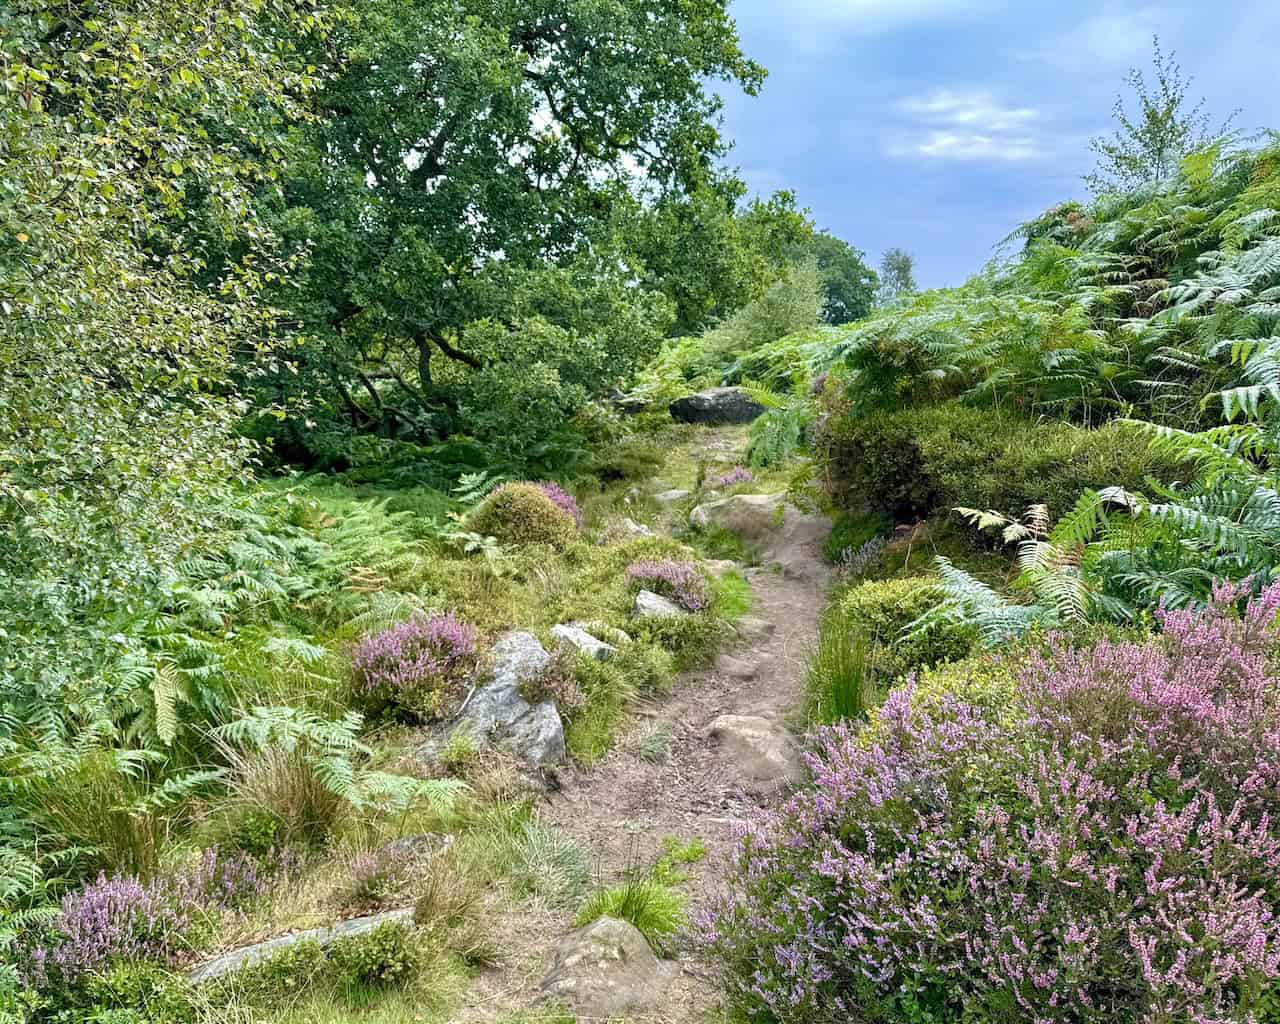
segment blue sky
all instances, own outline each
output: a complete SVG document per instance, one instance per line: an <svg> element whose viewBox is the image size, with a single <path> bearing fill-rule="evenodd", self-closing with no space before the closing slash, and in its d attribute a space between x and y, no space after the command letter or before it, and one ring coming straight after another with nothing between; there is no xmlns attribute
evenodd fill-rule
<svg viewBox="0 0 1280 1024"><path fill-rule="evenodd" d="M1280 0L1169 0L1162 2L937 0L734 0L731 8L747 52L771 72L760 97L726 93L725 130L736 143L730 158L755 193L791 187L820 224L867 252L873 265L887 246L902 246L914 253L922 286L954 285L982 267L996 243L1018 225L1061 199L1085 195L1079 177L1094 165L1087 140L1109 129L1112 104L1130 65L1148 66L1153 33L1196 80L1192 91L1218 119L1237 107L1242 128L1280 127L1280 79L1273 41L1280 36Z"/></svg>

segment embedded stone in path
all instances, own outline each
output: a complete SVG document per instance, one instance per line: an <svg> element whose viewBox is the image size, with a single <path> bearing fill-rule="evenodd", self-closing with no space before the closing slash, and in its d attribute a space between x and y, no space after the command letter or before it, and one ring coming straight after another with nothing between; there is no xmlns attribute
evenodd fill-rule
<svg viewBox="0 0 1280 1024"><path fill-rule="evenodd" d="M295 944L306 941L312 941L323 947L338 941L363 935L388 922L411 923L415 908L406 907L345 921L329 926L291 933L228 952L188 972L187 979L194 984L209 980L256 964Z"/></svg>
<svg viewBox="0 0 1280 1024"><path fill-rule="evenodd" d="M713 721L708 731L708 741L722 752L736 781L750 794L762 797L773 796L804 781L804 772L799 747L790 733L781 725L758 716L736 715L721 715Z"/></svg>
<svg viewBox="0 0 1280 1024"><path fill-rule="evenodd" d="M634 611L636 616L641 618L654 617L681 617L689 614L673 602L662 596L647 590L642 590L636 595Z"/></svg>
<svg viewBox="0 0 1280 1024"><path fill-rule="evenodd" d="M617 651L616 647L599 639L579 626L572 624L559 624L551 628L551 633L561 644L589 656L598 661L608 661Z"/></svg>
<svg viewBox="0 0 1280 1024"><path fill-rule="evenodd" d="M746 681L755 678L758 673L758 665L754 662L741 659L725 654L718 656L715 667L717 671L721 674L737 680Z"/></svg>
<svg viewBox="0 0 1280 1024"><path fill-rule="evenodd" d="M770 637L776 632L776 625L771 621L751 616L746 616L738 620L735 627L740 637L748 643L755 643Z"/></svg>
<svg viewBox="0 0 1280 1024"><path fill-rule="evenodd" d="M674 505L686 499L690 496L691 492L687 490L677 489L673 489L654 494L654 500L663 505Z"/></svg>
<svg viewBox="0 0 1280 1024"><path fill-rule="evenodd" d="M525 632L512 632L502 637L491 649L491 680L474 691L456 720L419 747L418 756L430 762L437 760L441 751L454 739L464 737L479 749L495 744L534 766L543 766L562 762L566 757L562 721L554 703L548 700L533 706L520 695L520 685L537 677L552 659L533 636Z"/></svg>
<svg viewBox="0 0 1280 1024"><path fill-rule="evenodd" d="M734 387L714 387L683 397L671 403L669 411L674 419L681 422L709 424L728 424L747 423L756 419L766 411L764 406L757 402L743 389Z"/></svg>
<svg viewBox="0 0 1280 1024"><path fill-rule="evenodd" d="M569 935L557 949L551 970L541 983L541 1000L545 1002L564 1002L581 1019L602 1021L643 1014L657 1006L676 973L676 967L657 958L640 932L628 922L604 916L587 927Z"/></svg>

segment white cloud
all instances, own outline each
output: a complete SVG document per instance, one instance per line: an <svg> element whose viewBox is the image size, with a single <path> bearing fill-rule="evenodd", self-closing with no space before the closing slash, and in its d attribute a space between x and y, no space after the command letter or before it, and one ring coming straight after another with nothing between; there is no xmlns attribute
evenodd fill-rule
<svg viewBox="0 0 1280 1024"><path fill-rule="evenodd" d="M915 123L888 144L888 152L895 156L946 160L1025 161L1046 156L1046 148L1039 131L1041 112L1033 107L1005 105L985 89L965 91L942 89L921 97L907 98L897 108Z"/></svg>
<svg viewBox="0 0 1280 1024"><path fill-rule="evenodd" d="M1052 44L1019 51L1015 55L1024 60L1077 71L1101 68L1120 69L1149 62L1153 35L1169 36L1178 25L1175 12L1150 6L1127 11L1106 11L1090 16L1054 38Z"/></svg>
<svg viewBox="0 0 1280 1024"><path fill-rule="evenodd" d="M763 25L767 19L769 31L782 34L793 50L803 53L830 51L855 36L877 36L908 26L924 22L937 24L981 13L991 8L992 0L785 0L778 4L750 3L750 10L735 7L733 13L740 19L760 19Z"/></svg>

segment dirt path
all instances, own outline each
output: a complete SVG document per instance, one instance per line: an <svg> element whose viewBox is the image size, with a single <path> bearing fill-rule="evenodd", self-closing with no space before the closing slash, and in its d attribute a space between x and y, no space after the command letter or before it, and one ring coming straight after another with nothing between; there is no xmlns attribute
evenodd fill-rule
<svg viewBox="0 0 1280 1024"><path fill-rule="evenodd" d="M693 878L687 885L692 911L711 900L732 844L734 824L748 816L757 803L735 780L730 755L708 739L708 727L720 714L750 715L785 726L801 707L806 663L817 641L818 622L826 601L829 573L817 549L786 576L768 569L746 569L757 604L752 614L762 626L744 631L713 667L681 676L672 695L641 709L635 728L614 750L589 770L570 768L562 772L560 791L550 794L540 819L580 845L603 882L618 880L631 866L651 863L660 851L664 836L703 840L710 854L690 869ZM557 941L572 928L571 914L515 910L493 924L506 955L502 965L479 976L458 1022L500 1021L504 1014L530 1006ZM679 973L656 1012L628 1019L653 1024L689 1024L704 1018L719 1002L705 967L686 949L679 953ZM666 746L665 760L653 760L654 748Z"/></svg>

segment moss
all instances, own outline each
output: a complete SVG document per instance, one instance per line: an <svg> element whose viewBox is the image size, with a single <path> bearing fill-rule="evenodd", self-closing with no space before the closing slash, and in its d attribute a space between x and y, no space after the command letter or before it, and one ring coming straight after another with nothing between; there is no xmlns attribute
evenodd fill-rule
<svg viewBox="0 0 1280 1024"><path fill-rule="evenodd" d="M725 622L734 623L751 611L754 605L754 599L749 582L738 571L731 571L711 579L710 586L713 597L713 609Z"/></svg>
<svg viewBox="0 0 1280 1024"><path fill-rule="evenodd" d="M542 544L557 549L567 548L577 536L577 526L573 516L556 506L535 484L518 483L505 485L492 492L468 518L467 525L472 532L495 537L500 543L520 546Z"/></svg>

